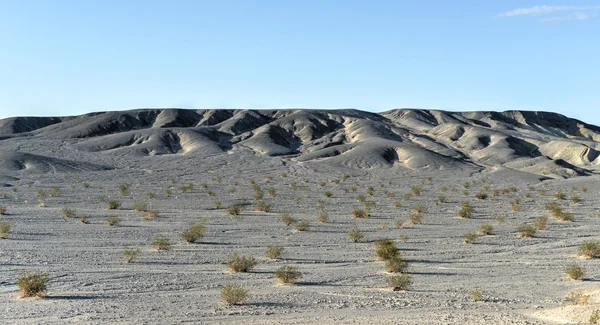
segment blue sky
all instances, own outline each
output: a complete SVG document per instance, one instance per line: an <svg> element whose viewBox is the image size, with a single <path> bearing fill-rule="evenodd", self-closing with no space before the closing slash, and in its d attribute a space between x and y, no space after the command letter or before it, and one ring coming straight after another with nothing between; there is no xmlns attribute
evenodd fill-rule
<svg viewBox="0 0 600 325"><path fill-rule="evenodd" d="M28 115L71 115L94 111L130 109L144 107L223 108L354 108L376 112L401 107L434 108L452 110L509 110L514 109L554 111L600 125L600 1L491 1L311 0L129 1L0 0L0 117Z"/></svg>

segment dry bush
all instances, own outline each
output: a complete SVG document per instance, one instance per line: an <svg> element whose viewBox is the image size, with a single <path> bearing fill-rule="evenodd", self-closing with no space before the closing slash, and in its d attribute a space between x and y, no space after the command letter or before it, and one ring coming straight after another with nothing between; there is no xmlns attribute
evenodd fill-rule
<svg viewBox="0 0 600 325"><path fill-rule="evenodd" d="M559 190L557 190L554 195L555 199L559 200L563 200L566 199L566 195L563 192Z"/></svg>
<svg viewBox="0 0 600 325"><path fill-rule="evenodd" d="M83 215L79 215L79 219L81 223L85 224L89 224L91 223L87 218L87 216L82 214Z"/></svg>
<svg viewBox="0 0 600 325"><path fill-rule="evenodd" d="M234 205L236 206L229 207L227 211L228 214L234 216L239 216L243 210L243 207L239 205Z"/></svg>
<svg viewBox="0 0 600 325"><path fill-rule="evenodd" d="M169 239L165 237L161 236L157 236L152 242L152 246L155 250L160 251L167 251L171 250L171 244Z"/></svg>
<svg viewBox="0 0 600 325"><path fill-rule="evenodd" d="M490 224L481 224L479 228L481 234L487 235L491 235L493 231L493 226Z"/></svg>
<svg viewBox="0 0 600 325"><path fill-rule="evenodd" d="M566 301L574 305L585 305L587 302L589 298L590 297L581 291L572 291L574 292L570 292L568 296L564 298Z"/></svg>
<svg viewBox="0 0 600 325"><path fill-rule="evenodd" d="M569 265L571 266L566 267L564 271L565 273L570 279L575 280L581 280L583 277L586 271L584 267L577 265Z"/></svg>
<svg viewBox="0 0 600 325"><path fill-rule="evenodd" d="M435 204L438 205L446 202L446 197L444 196L438 196L435 201Z"/></svg>
<svg viewBox="0 0 600 325"><path fill-rule="evenodd" d="M499 225L505 223L506 220L505 217L501 216L499 216L495 218L496 221Z"/></svg>
<svg viewBox="0 0 600 325"><path fill-rule="evenodd" d="M416 186L412 186L411 189L412 193L417 196L420 196L422 191L422 189L421 188Z"/></svg>
<svg viewBox="0 0 600 325"><path fill-rule="evenodd" d="M129 184L123 184L119 186L119 189L122 196L127 196L129 192L128 193L129 188Z"/></svg>
<svg viewBox="0 0 600 325"><path fill-rule="evenodd" d="M409 289L412 284L412 277L408 275L404 274L400 274L402 275L394 275L387 278L388 285L392 288L393 291L405 291Z"/></svg>
<svg viewBox="0 0 600 325"><path fill-rule="evenodd" d="M543 230L547 229L548 218L546 217L539 217L535 219L534 218L533 225L536 230Z"/></svg>
<svg viewBox="0 0 600 325"><path fill-rule="evenodd" d="M125 258L126 262L127 263L131 263L139 261L139 255L141 252L141 250L139 248L135 249L130 249L132 248L125 247L122 253Z"/></svg>
<svg viewBox="0 0 600 325"><path fill-rule="evenodd" d="M373 196L374 192L374 188L371 186L370 185L367 189L367 193L369 196Z"/></svg>
<svg viewBox="0 0 600 325"><path fill-rule="evenodd" d="M214 201L215 210L216 209L220 209L222 206L222 202L219 200L218 200Z"/></svg>
<svg viewBox="0 0 600 325"><path fill-rule="evenodd" d="M61 212L63 216L63 217L67 218L71 218L75 217L76 213L75 210L74 210L70 208L63 208L62 207Z"/></svg>
<svg viewBox="0 0 600 325"><path fill-rule="evenodd" d="M282 213L280 219L281 217L281 221L287 226L289 226L296 222L297 220L294 218L288 213Z"/></svg>
<svg viewBox="0 0 600 325"><path fill-rule="evenodd" d="M418 225L422 224L422 218L421 214L418 213L413 211L410 215L409 217L409 221L414 225Z"/></svg>
<svg viewBox="0 0 600 325"><path fill-rule="evenodd" d="M23 274L17 279L16 283L21 293L21 297L44 297L47 289L48 273L43 273L38 270L33 273L27 273Z"/></svg>
<svg viewBox="0 0 600 325"><path fill-rule="evenodd" d="M147 205L148 204L144 201L134 201L132 207L134 211L143 212L147 211L148 210Z"/></svg>
<svg viewBox="0 0 600 325"><path fill-rule="evenodd" d="M533 237L536 232L536 228L533 226L528 224L524 224L524 225L519 226L517 230L517 235L520 237L525 238L529 238Z"/></svg>
<svg viewBox="0 0 600 325"><path fill-rule="evenodd" d="M121 205L121 203L119 201L115 200L109 200L108 203L108 208L109 210L118 209Z"/></svg>
<svg viewBox="0 0 600 325"><path fill-rule="evenodd" d="M472 216L473 212L473 207L467 202L463 202L458 213L458 217L461 218L469 218Z"/></svg>
<svg viewBox="0 0 600 325"><path fill-rule="evenodd" d="M302 277L302 273L299 271L299 267L295 266L281 266L275 271L275 275L278 280L279 283L284 284L292 284Z"/></svg>
<svg viewBox="0 0 600 325"><path fill-rule="evenodd" d="M578 254L581 256L588 258L596 258L600 257L600 241L596 240L586 240L581 243L578 248Z"/></svg>
<svg viewBox="0 0 600 325"><path fill-rule="evenodd" d="M364 235L358 226L353 226L349 232L347 233L351 240L356 243L357 242L361 242L364 237Z"/></svg>
<svg viewBox="0 0 600 325"><path fill-rule="evenodd" d="M469 293L473 302L476 302L483 301L483 294L481 291L477 290L473 290Z"/></svg>
<svg viewBox="0 0 600 325"><path fill-rule="evenodd" d="M482 191L478 192L475 196L476 198L480 200L484 200L488 198L488 193L484 191Z"/></svg>
<svg viewBox="0 0 600 325"><path fill-rule="evenodd" d="M280 246L275 246L268 246L266 251L265 254L266 257L272 259L279 259L282 254L284 250L284 248Z"/></svg>
<svg viewBox="0 0 600 325"><path fill-rule="evenodd" d="M384 238L376 240L375 245L376 254L378 260L382 260L386 261L394 257L399 255L399 251L395 244L393 240L387 238Z"/></svg>
<svg viewBox="0 0 600 325"><path fill-rule="evenodd" d="M519 212L521 208L521 200L519 199L515 199L510 201L511 208L513 212Z"/></svg>
<svg viewBox="0 0 600 325"><path fill-rule="evenodd" d="M403 196L403 200L405 201L409 200L412 196L412 194L410 193L405 193Z"/></svg>
<svg viewBox="0 0 600 325"><path fill-rule="evenodd" d="M571 197L571 201L573 204L577 204L581 203L582 200L581 199L579 196L573 196Z"/></svg>
<svg viewBox="0 0 600 325"><path fill-rule="evenodd" d="M2 206L0 206L0 215L6 215L6 211L7 211L6 207Z"/></svg>
<svg viewBox="0 0 600 325"><path fill-rule="evenodd" d="M261 200L261 201L258 202L256 206L256 210L262 212L269 212L270 208L270 205L266 203L267 202Z"/></svg>
<svg viewBox="0 0 600 325"><path fill-rule="evenodd" d="M352 212L352 216L355 218L363 218L368 217L369 214L368 213L366 210L358 208L354 208Z"/></svg>
<svg viewBox="0 0 600 325"><path fill-rule="evenodd" d="M276 190L273 188L269 188L267 191L267 192L271 197L275 198L277 195Z"/></svg>
<svg viewBox="0 0 600 325"><path fill-rule="evenodd" d="M233 272L247 272L251 270L255 265L256 267L257 262L254 257L250 256L241 256L238 252L234 252L228 255L228 260L227 265L229 270Z"/></svg>
<svg viewBox="0 0 600 325"><path fill-rule="evenodd" d="M600 321L600 310L594 310L590 316L589 320L587 321L591 324L598 324L598 321ZM587 189L586 190L587 192Z"/></svg>
<svg viewBox="0 0 600 325"><path fill-rule="evenodd" d="M395 208L399 208L401 207L401 203L399 201L395 201L394 203L393 201L393 205Z"/></svg>
<svg viewBox="0 0 600 325"><path fill-rule="evenodd" d="M321 213L318 218L318 221L321 223L327 223L329 221L329 217L327 213Z"/></svg>
<svg viewBox="0 0 600 325"><path fill-rule="evenodd" d="M358 195L356 199L357 201L362 203L363 202L366 200L366 196L363 194L359 194L361 195Z"/></svg>
<svg viewBox="0 0 600 325"><path fill-rule="evenodd" d="M411 209L413 213L417 213L420 214L425 212L426 210L425 206L423 205L414 205Z"/></svg>
<svg viewBox="0 0 600 325"><path fill-rule="evenodd" d="M157 217L158 213L159 212L155 211L151 210L152 211L148 211L141 217L146 220L151 220Z"/></svg>
<svg viewBox="0 0 600 325"><path fill-rule="evenodd" d="M470 232L471 233L466 233L464 236L464 242L470 244L474 243L478 236L476 233Z"/></svg>
<svg viewBox="0 0 600 325"><path fill-rule="evenodd" d="M198 241L200 239L204 237L206 228L206 225L204 221L202 221L192 225L187 229L183 231L180 235L182 239L189 243L194 243Z"/></svg>
<svg viewBox="0 0 600 325"><path fill-rule="evenodd" d="M0 222L0 238L3 239L7 239L11 232L11 227L9 223L7 222Z"/></svg>
<svg viewBox="0 0 600 325"><path fill-rule="evenodd" d="M247 300L248 296L248 290L236 284L226 283L221 290L221 298L224 304L229 305L240 305L244 304Z"/></svg>
<svg viewBox="0 0 600 325"><path fill-rule="evenodd" d="M385 261L386 262L385 267L386 267L386 271L392 273L404 273L407 271L408 267L408 262L398 255L396 255Z"/></svg>
<svg viewBox="0 0 600 325"><path fill-rule="evenodd" d="M332 197L332 193L330 191L326 191L325 193L324 191L324 196L328 198Z"/></svg>
<svg viewBox="0 0 600 325"><path fill-rule="evenodd" d="M53 187L52 189L48 190L48 195L52 197L60 197L62 194L61 189L57 187Z"/></svg>
<svg viewBox="0 0 600 325"><path fill-rule="evenodd" d="M309 229L309 225L310 225L308 221L300 221L302 222L298 222L295 227L295 230L299 232L307 231Z"/></svg>

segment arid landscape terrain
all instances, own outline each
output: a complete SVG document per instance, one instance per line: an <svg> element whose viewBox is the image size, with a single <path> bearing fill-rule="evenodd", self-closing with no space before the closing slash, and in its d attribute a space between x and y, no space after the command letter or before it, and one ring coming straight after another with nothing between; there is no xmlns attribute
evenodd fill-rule
<svg viewBox="0 0 600 325"><path fill-rule="evenodd" d="M600 128L556 113L520 111L496 112L454 112L402 109L376 113L353 110L216 110L144 109L95 113L66 117L17 117L0 120L0 221L11 227L0 243L0 324L476 324L561 324L590 323L600 304L600 256L583 257L581 245L599 240L600 218L597 196L600 189ZM45 298L22 298L16 279L37 270L49 274ZM248 298L241 304L228 305L221 296L227 283L247 290ZM293 284L280 284L274 273L282 266L294 266L303 275ZM233 272L229 264L234 252L256 260L247 272ZM188 243L181 235L194 224L202 229L198 239ZM389 239L398 252L386 257L380 253L382 239ZM413 283L393 290L387 281L402 276ZM156 249L156 238L166 238L172 247L164 250ZM577 281L569 278L568 268L586 271ZM400 272L388 272L391 261L403 262ZM279 247L280 255L269 259L264 252ZM128 263L124 251L135 257Z"/></svg>

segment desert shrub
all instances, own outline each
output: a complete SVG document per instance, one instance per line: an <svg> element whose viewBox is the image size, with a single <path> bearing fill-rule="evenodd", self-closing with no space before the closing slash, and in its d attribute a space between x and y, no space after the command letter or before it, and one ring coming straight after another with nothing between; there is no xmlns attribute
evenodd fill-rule
<svg viewBox="0 0 600 325"><path fill-rule="evenodd" d="M147 220L151 220L157 217L158 213L157 211L151 210L146 212L145 212L142 217L143 219Z"/></svg>
<svg viewBox="0 0 600 325"><path fill-rule="evenodd" d="M474 196L478 199L483 200L484 200L488 198L488 193L484 191L481 191L479 192Z"/></svg>
<svg viewBox="0 0 600 325"><path fill-rule="evenodd" d="M119 186L119 189L122 196L127 196L129 192L128 193L129 187L129 185L127 184L123 184Z"/></svg>
<svg viewBox="0 0 600 325"><path fill-rule="evenodd" d="M346 173L344 173L341 178L343 180L341 181L345 181L351 176Z"/></svg>
<svg viewBox="0 0 600 325"><path fill-rule="evenodd" d="M122 253L125 258L127 264L128 263L132 263L138 261L139 261L139 255L141 252L141 250L139 248L135 249L130 249L132 248L125 247Z"/></svg>
<svg viewBox="0 0 600 325"><path fill-rule="evenodd" d="M559 200L563 200L566 199L566 195L563 192L559 190L557 190L554 195L555 199Z"/></svg>
<svg viewBox="0 0 600 325"><path fill-rule="evenodd" d="M569 293L565 299L568 302L574 305L585 305L587 302L589 298L590 297L581 291L574 291Z"/></svg>
<svg viewBox="0 0 600 325"><path fill-rule="evenodd" d="M234 272L247 272L251 270L255 265L256 267L257 262L254 257L250 256L241 256L237 251L228 255L228 260L227 265L229 269Z"/></svg>
<svg viewBox="0 0 600 325"><path fill-rule="evenodd" d="M284 250L284 248L280 246L275 246L268 246L266 252L265 251L265 256L271 259L279 259L282 254Z"/></svg>
<svg viewBox="0 0 600 325"><path fill-rule="evenodd" d="M328 198L332 197L332 193L329 191L325 191L324 194L324 196Z"/></svg>
<svg viewBox="0 0 600 325"><path fill-rule="evenodd" d="M267 192L270 196L274 198L275 197L277 196L276 191L274 188L269 188L267 191Z"/></svg>
<svg viewBox="0 0 600 325"><path fill-rule="evenodd" d="M256 210L262 212L269 212L270 208L270 205L266 203L267 202L261 200L261 201L258 202L256 206Z"/></svg>
<svg viewBox="0 0 600 325"><path fill-rule="evenodd" d="M150 199L154 199L156 197L155 193L151 192L146 193L146 196Z"/></svg>
<svg viewBox="0 0 600 325"><path fill-rule="evenodd" d="M53 187L52 189L48 190L48 195L52 197L59 197L63 194L62 193L61 189L57 187Z"/></svg>
<svg viewBox="0 0 600 325"><path fill-rule="evenodd" d="M422 189L421 188L416 186L412 186L411 189L412 193L417 196L420 196L422 191Z"/></svg>
<svg viewBox="0 0 600 325"><path fill-rule="evenodd" d="M399 201L395 201L394 203L393 201L393 205L395 208L399 208L401 207L401 203Z"/></svg>
<svg viewBox="0 0 600 325"><path fill-rule="evenodd" d="M590 316L588 322L592 324L598 324L598 321L600 321L600 310L594 310Z"/></svg>
<svg viewBox="0 0 600 325"><path fill-rule="evenodd" d="M478 236L476 233L470 232L471 233L466 233L464 236L464 242L470 244L474 243Z"/></svg>
<svg viewBox="0 0 600 325"><path fill-rule="evenodd" d="M374 188L371 186L370 185L367 189L367 193L369 196L373 196L374 192Z"/></svg>
<svg viewBox="0 0 600 325"><path fill-rule="evenodd" d="M458 217L461 218L469 218L471 217L473 213L473 209L471 205L467 202L463 202L458 213Z"/></svg>
<svg viewBox="0 0 600 325"><path fill-rule="evenodd" d="M521 208L521 201L519 199L515 199L510 201L511 208L513 212L519 212Z"/></svg>
<svg viewBox="0 0 600 325"><path fill-rule="evenodd" d="M134 201L132 206L133 210L137 211L144 212L148 210L147 203L144 201Z"/></svg>
<svg viewBox="0 0 600 325"><path fill-rule="evenodd" d="M86 224L88 224L92 223L87 219L87 216L82 214L83 215L79 215L79 217L78 217L81 223Z"/></svg>
<svg viewBox="0 0 600 325"><path fill-rule="evenodd" d="M317 209L318 209L322 211L324 211L325 207L325 202L323 200L319 199L318 201L317 199Z"/></svg>
<svg viewBox="0 0 600 325"><path fill-rule="evenodd" d="M585 193L588 191L587 187L584 187L580 190Z"/></svg>
<svg viewBox="0 0 600 325"><path fill-rule="evenodd" d="M492 234L493 230L493 226L490 224L481 224L479 228L481 234L488 235Z"/></svg>
<svg viewBox="0 0 600 325"><path fill-rule="evenodd" d="M445 203L446 201L446 197L444 196L438 196L435 201L435 204L438 205L442 203Z"/></svg>
<svg viewBox="0 0 600 325"><path fill-rule="evenodd" d="M536 230L543 230L547 229L547 225L548 219L547 217L537 217L539 218L535 218L533 222L533 225Z"/></svg>
<svg viewBox="0 0 600 325"><path fill-rule="evenodd" d="M203 222L199 222L192 225L187 229L183 231L180 235L182 239L189 243L194 243L196 242L200 239L204 237L205 233L206 226L205 222L201 221Z"/></svg>
<svg viewBox="0 0 600 325"><path fill-rule="evenodd" d="M214 196L215 194L213 190L208 190L207 193L208 196Z"/></svg>
<svg viewBox="0 0 600 325"><path fill-rule="evenodd" d="M414 225L418 225L422 224L422 218L421 214L418 213L413 211L410 215L409 217L409 221Z"/></svg>
<svg viewBox="0 0 600 325"><path fill-rule="evenodd" d="M465 182L464 184L463 182L463 188L467 189L470 188L470 183L469 182Z"/></svg>
<svg viewBox="0 0 600 325"><path fill-rule="evenodd" d="M33 273L27 273L23 274L17 279L16 283L21 293L21 297L44 297L47 289L48 273L42 272L38 270Z"/></svg>
<svg viewBox="0 0 600 325"><path fill-rule="evenodd" d="M2 206L0 206L0 215L6 215L6 211L7 211L6 207Z"/></svg>
<svg viewBox="0 0 600 325"><path fill-rule="evenodd" d="M571 265L567 267L566 267L564 271L565 273L570 279L575 280L581 280L583 277L585 273L585 268L581 266L577 265Z"/></svg>
<svg viewBox="0 0 600 325"><path fill-rule="evenodd" d="M361 194L357 196L356 200L359 202L364 202L366 200L366 196L363 194Z"/></svg>
<svg viewBox="0 0 600 325"><path fill-rule="evenodd" d="M254 197L257 200L262 200L264 197L264 192L259 190L260 191L256 191Z"/></svg>
<svg viewBox="0 0 600 325"><path fill-rule="evenodd" d="M354 208L352 212L352 216L355 218L364 218L368 216L368 212L366 210L358 208Z"/></svg>
<svg viewBox="0 0 600 325"><path fill-rule="evenodd" d="M412 212L418 214L423 213L427 210L426 209L424 205L414 205L412 208Z"/></svg>
<svg viewBox="0 0 600 325"><path fill-rule="evenodd" d="M347 233L350 238L353 242L361 242L364 237L364 235L358 226L353 226L349 232Z"/></svg>
<svg viewBox="0 0 600 325"><path fill-rule="evenodd" d="M377 204L373 201L365 201L364 203L365 209L369 210L370 209L376 205Z"/></svg>
<svg viewBox="0 0 600 325"><path fill-rule="evenodd" d="M505 217L501 216L499 216L495 218L496 221L499 225L505 223L505 219L506 221Z"/></svg>
<svg viewBox="0 0 600 325"><path fill-rule="evenodd" d="M329 217L327 213L321 213L318 218L318 221L321 223L327 223L329 219Z"/></svg>
<svg viewBox="0 0 600 325"><path fill-rule="evenodd" d="M192 192L194 187L192 183L189 183L185 185L180 187L179 189L181 193Z"/></svg>
<svg viewBox="0 0 600 325"><path fill-rule="evenodd" d="M61 212L63 216L63 217L68 218L72 218L76 215L75 210L74 210L70 208L63 208L62 207Z"/></svg>
<svg viewBox="0 0 600 325"><path fill-rule="evenodd" d="M403 200L405 201L409 200L412 196L412 194L410 193L405 193L403 196Z"/></svg>
<svg viewBox="0 0 600 325"><path fill-rule="evenodd" d="M404 234L402 234L401 236L401 240L404 244L405 243L408 241L408 237Z"/></svg>
<svg viewBox="0 0 600 325"><path fill-rule="evenodd" d="M577 204L581 203L582 200L581 199L579 196L573 196L571 197L571 201L573 204Z"/></svg>
<svg viewBox="0 0 600 325"><path fill-rule="evenodd" d="M408 262L400 256L398 254L388 259L385 263L386 271L392 273L405 273L408 267Z"/></svg>
<svg viewBox="0 0 600 325"><path fill-rule="evenodd" d="M281 266L275 271L275 275L278 280L281 284L290 284L294 283L299 279L302 277L302 273L299 271L299 267L295 266Z"/></svg>
<svg viewBox="0 0 600 325"><path fill-rule="evenodd" d="M115 200L109 200L108 203L108 208L109 210L118 209L120 207L121 203L119 201Z"/></svg>
<svg viewBox="0 0 600 325"><path fill-rule="evenodd" d="M307 231L309 229L309 225L310 225L308 221L301 221L296 224L295 230L300 232L305 231Z"/></svg>
<svg viewBox="0 0 600 325"><path fill-rule="evenodd" d="M469 293L471 297L471 298L474 302L478 302L483 300L483 294L481 291L477 290L473 290Z"/></svg>
<svg viewBox="0 0 600 325"><path fill-rule="evenodd" d="M404 274L400 274L402 275L394 275L387 278L388 285L392 288L393 291L405 291L409 289L412 284L412 277L408 275Z"/></svg>
<svg viewBox="0 0 600 325"><path fill-rule="evenodd" d="M386 197L390 199L392 199L396 198L396 193L394 192L387 191L386 193Z"/></svg>
<svg viewBox="0 0 600 325"><path fill-rule="evenodd" d="M222 202L218 200L214 201L215 210L216 209L220 209L222 206Z"/></svg>
<svg viewBox="0 0 600 325"><path fill-rule="evenodd" d="M152 247L158 251L167 251L171 250L171 244L169 239L165 237L161 236L157 236L152 242Z"/></svg>
<svg viewBox="0 0 600 325"><path fill-rule="evenodd" d="M376 240L375 244L376 254L378 259L386 261L394 257L399 255L399 251L394 242L390 239L386 238Z"/></svg>
<svg viewBox="0 0 600 325"><path fill-rule="evenodd" d="M517 230L517 235L520 237L527 238L529 238L533 237L536 231L536 228L533 226L528 224L524 224L524 225L519 226Z"/></svg>
<svg viewBox="0 0 600 325"><path fill-rule="evenodd" d="M11 227L9 223L7 222L0 222L0 238L5 239L7 239L11 232Z"/></svg>
<svg viewBox="0 0 600 325"><path fill-rule="evenodd" d="M236 284L226 283L221 290L221 298L224 304L229 305L241 305L245 303L248 297L248 290Z"/></svg>
<svg viewBox="0 0 600 325"><path fill-rule="evenodd" d="M578 248L578 254L581 256L588 258L596 258L600 257L600 241L596 240L586 240L581 243Z"/></svg>
<svg viewBox="0 0 600 325"><path fill-rule="evenodd" d="M227 209L227 213L230 215L235 216L239 216L243 210L243 207L239 205L235 205L235 206L230 207Z"/></svg>
<svg viewBox="0 0 600 325"><path fill-rule="evenodd" d="M289 226L297 221L296 219L292 217L289 213L282 213L280 217L282 222L287 226Z"/></svg>
<svg viewBox="0 0 600 325"><path fill-rule="evenodd" d="M301 198L297 197L294 199L295 204L299 205L301 202Z"/></svg>

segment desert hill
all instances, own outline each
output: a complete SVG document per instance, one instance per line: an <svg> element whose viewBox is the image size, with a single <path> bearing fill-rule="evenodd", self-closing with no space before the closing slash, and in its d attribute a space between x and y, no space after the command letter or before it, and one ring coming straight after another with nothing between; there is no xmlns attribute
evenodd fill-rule
<svg viewBox="0 0 600 325"><path fill-rule="evenodd" d="M233 150L246 149L266 159L282 157L300 163L323 163L358 169L397 168L448 170L457 169L487 170L512 169L545 177L562 178L590 174L597 169L599 152L600 128L556 113L521 111L491 112L450 112L438 110L396 109L377 114L355 110L197 110L175 109L136 109L138 110L102 112L68 117L17 117L0 120L0 141L20 145L4 146L2 154L2 165L5 170L23 170L29 165L42 172L81 169L85 170L110 167L93 165L89 153L125 158L164 155L200 156L227 154ZM70 143L71 155L78 152L89 161L76 162L79 155L64 157L44 157L42 153L24 150L21 145L35 139L42 139L50 143Z"/></svg>

